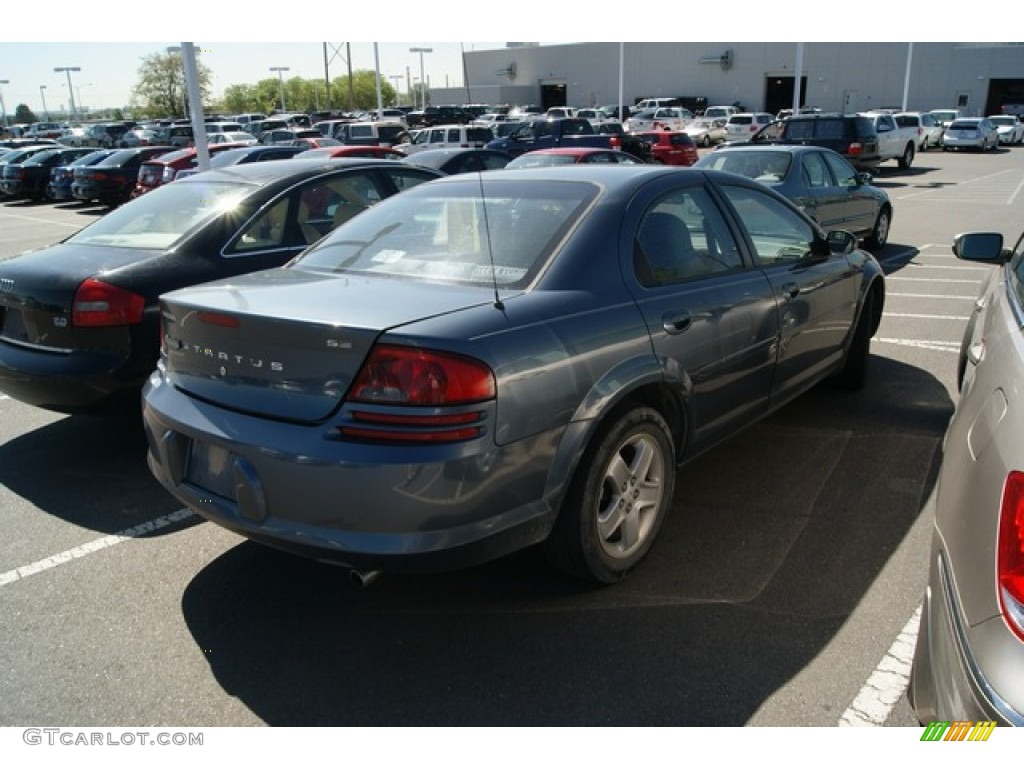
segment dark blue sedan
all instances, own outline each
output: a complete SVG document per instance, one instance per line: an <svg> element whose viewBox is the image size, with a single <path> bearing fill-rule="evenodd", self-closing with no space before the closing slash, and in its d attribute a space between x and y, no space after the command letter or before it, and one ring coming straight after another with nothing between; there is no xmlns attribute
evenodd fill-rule
<svg viewBox="0 0 1024 768"><path fill-rule="evenodd" d="M732 174L655 166L576 166L451 176L410 189L348 221L285 267L168 293L161 298L162 357L143 394L150 467L167 489L197 513L248 538L296 553L349 566L362 579L381 570L421 571L464 567L542 542L554 564L581 579L604 583L619 581L645 558L672 503L676 467L828 378L850 388L862 387L884 300L884 272L847 231L826 234L790 202L757 182Z"/></svg>

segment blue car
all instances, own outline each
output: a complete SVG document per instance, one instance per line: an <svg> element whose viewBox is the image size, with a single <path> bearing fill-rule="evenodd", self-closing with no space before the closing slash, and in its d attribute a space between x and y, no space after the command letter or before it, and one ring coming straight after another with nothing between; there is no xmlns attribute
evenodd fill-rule
<svg viewBox="0 0 1024 768"><path fill-rule="evenodd" d="M99 149L92 152L71 162L51 169L50 176L46 189L47 198L55 202L76 200L71 191L75 168L94 165L113 154L114 149Z"/></svg>
<svg viewBox="0 0 1024 768"><path fill-rule="evenodd" d="M556 566L581 579L604 584L621 580L645 558L671 505L677 467L828 378L853 389L865 384L871 337L879 325L884 299L883 269L846 231L827 234L783 197L758 183L733 174L649 165L577 166L453 175L406 190L339 226L284 267L167 293L161 298L162 355L142 394L150 467L163 486L198 514L246 537L295 553L348 566L361 581L387 570L411 572L462 568L540 543Z"/></svg>

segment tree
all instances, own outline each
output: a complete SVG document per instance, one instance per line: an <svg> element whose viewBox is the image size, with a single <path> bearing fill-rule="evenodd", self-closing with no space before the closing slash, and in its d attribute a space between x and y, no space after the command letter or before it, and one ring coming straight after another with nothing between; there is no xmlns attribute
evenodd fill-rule
<svg viewBox="0 0 1024 768"><path fill-rule="evenodd" d="M311 112L326 109L329 102L332 109L349 109L349 81L347 75L333 79L330 85L330 100L326 98L324 83L318 79L291 78L281 81L276 78L266 78L254 84L232 84L225 89L222 106L226 113L256 112L270 113L281 110L281 92L283 88L285 105L288 112ZM375 74L371 69L353 72L352 89L354 98L352 110L371 110L377 108L376 83ZM384 106L389 106L397 103L397 93L389 82L381 80L381 95Z"/></svg>
<svg viewBox="0 0 1024 768"><path fill-rule="evenodd" d="M38 119L34 112L25 104L19 104L16 108L14 116L14 120L15 124L30 124L38 121Z"/></svg>
<svg viewBox="0 0 1024 768"><path fill-rule="evenodd" d="M133 93L133 102L152 117L183 114L185 106L185 81L182 55L178 52L164 54L156 53L143 57L138 73L139 78ZM201 97L204 105L209 97L209 92L212 76L210 70L199 61L197 52L197 71Z"/></svg>
<svg viewBox="0 0 1024 768"><path fill-rule="evenodd" d="M372 110L377 108L376 81L374 70L357 70L352 73L352 87L354 102L350 107L355 110ZM331 104L333 108L349 109L349 81L347 75L338 77L331 81ZM381 96L384 106L396 104L397 95L393 86L384 78L381 83Z"/></svg>

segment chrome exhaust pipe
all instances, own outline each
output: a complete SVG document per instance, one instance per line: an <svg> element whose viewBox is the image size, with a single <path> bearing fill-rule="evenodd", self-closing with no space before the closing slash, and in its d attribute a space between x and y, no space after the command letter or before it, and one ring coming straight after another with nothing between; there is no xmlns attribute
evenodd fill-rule
<svg viewBox="0 0 1024 768"><path fill-rule="evenodd" d="M354 584L359 587L364 588L368 587L381 576L381 571L365 571L353 569L349 571L349 575Z"/></svg>

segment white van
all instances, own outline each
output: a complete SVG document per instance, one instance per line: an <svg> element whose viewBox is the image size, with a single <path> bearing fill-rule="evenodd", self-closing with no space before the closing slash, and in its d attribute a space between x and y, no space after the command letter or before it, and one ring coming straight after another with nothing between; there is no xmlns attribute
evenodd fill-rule
<svg viewBox="0 0 1024 768"><path fill-rule="evenodd" d="M451 124L422 129L409 143L398 144L394 148L408 155L429 149L452 148L481 148L494 139L494 135L490 127L471 125Z"/></svg>
<svg viewBox="0 0 1024 768"><path fill-rule="evenodd" d="M675 107L680 105L679 99L670 97L649 97L641 100L631 107L631 111L634 113L641 110L650 110L665 107Z"/></svg>

